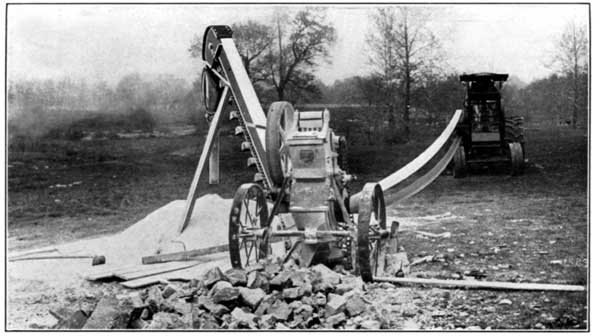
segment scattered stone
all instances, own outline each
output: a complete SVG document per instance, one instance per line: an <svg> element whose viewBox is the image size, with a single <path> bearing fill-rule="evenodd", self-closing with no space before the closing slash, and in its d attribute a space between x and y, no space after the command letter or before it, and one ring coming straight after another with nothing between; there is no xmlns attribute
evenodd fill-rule
<svg viewBox="0 0 600 336"><path fill-rule="evenodd" d="M247 287L252 289L256 288L260 288L264 290L262 291L268 292L270 289L269 281L267 276L263 273L259 271L254 271L249 273L248 272L247 283Z"/></svg>
<svg viewBox="0 0 600 336"><path fill-rule="evenodd" d="M275 327L275 329L282 330L289 330L290 328L284 324L279 322L278 322Z"/></svg>
<svg viewBox="0 0 600 336"><path fill-rule="evenodd" d="M287 303L281 300L276 300L267 311L268 314L272 314L277 320L278 321L287 321L291 313L292 312Z"/></svg>
<svg viewBox="0 0 600 336"><path fill-rule="evenodd" d="M208 313L202 312L198 318L198 329L219 329L220 325L217 320L214 316Z"/></svg>
<svg viewBox="0 0 600 336"><path fill-rule="evenodd" d="M144 308L141 313L140 316L141 319L148 320L152 318L152 311L148 308Z"/></svg>
<svg viewBox="0 0 600 336"><path fill-rule="evenodd" d="M341 275L333 271L327 267L321 264L317 264L319 265L312 266L311 269L315 274L317 276L315 280L314 279L312 283L314 291L330 291L334 289L336 285L340 283L341 279Z"/></svg>
<svg viewBox="0 0 600 336"><path fill-rule="evenodd" d="M297 315L301 316L305 321L309 319L312 315L314 311L313 307L309 305L303 304L301 304L301 306L295 309L294 308L294 313Z"/></svg>
<svg viewBox="0 0 600 336"><path fill-rule="evenodd" d="M271 276L271 277L278 273L281 269L281 267L277 264L273 263L269 263L269 264L264 265L264 270L267 274Z"/></svg>
<svg viewBox="0 0 600 336"><path fill-rule="evenodd" d="M286 287L287 285L291 284L291 282L290 278L292 275L293 271L289 270L284 270L276 275L275 277L271 279L269 283L271 287L280 288Z"/></svg>
<svg viewBox="0 0 600 336"><path fill-rule="evenodd" d="M277 323L277 318L271 314L265 314L260 317L259 324L259 328L262 329L272 329L274 328L276 323Z"/></svg>
<svg viewBox="0 0 600 336"><path fill-rule="evenodd" d="M346 298L340 295L339 295L331 293L328 296L327 301L326 308L325 306L326 311L326 315L329 316L337 314L344 311L346 302Z"/></svg>
<svg viewBox="0 0 600 336"><path fill-rule="evenodd" d="M130 307L123 305L114 297L103 297L98 303L94 311L87 320L82 329L125 329L128 323Z"/></svg>
<svg viewBox="0 0 600 336"><path fill-rule="evenodd" d="M154 286L149 288L146 292L146 295L145 304L150 308L153 313L158 312L160 307L164 301L161 290L158 286Z"/></svg>
<svg viewBox="0 0 600 336"><path fill-rule="evenodd" d="M334 327L338 326L340 324L346 320L346 317L344 313L340 313L330 316L326 319L326 323L329 324Z"/></svg>
<svg viewBox="0 0 600 336"><path fill-rule="evenodd" d="M335 287L335 293L339 295L343 295L343 294L352 290L355 289L355 285L353 284L347 283L343 283L338 285Z"/></svg>
<svg viewBox="0 0 600 336"><path fill-rule="evenodd" d="M227 307L221 304L217 304L213 302L210 298L206 297L200 297L198 300L198 306L201 308L206 310L216 317L220 318L224 315L229 313L231 311Z"/></svg>
<svg viewBox="0 0 600 336"><path fill-rule="evenodd" d="M290 309L295 310L301 307L299 306L302 306L302 302L300 301L294 301L290 302L288 306L289 306Z"/></svg>
<svg viewBox="0 0 600 336"><path fill-rule="evenodd" d="M266 313L269 308L280 298L280 293L276 291L272 292L272 293L265 296L259 305L257 309L256 307L255 314L259 316L260 316Z"/></svg>
<svg viewBox="0 0 600 336"><path fill-rule="evenodd" d="M360 326L362 329L375 330L381 329L381 322L374 320L367 320L360 323Z"/></svg>
<svg viewBox="0 0 600 336"><path fill-rule="evenodd" d="M326 296L322 293L317 293L314 297L314 301L317 306L324 306L327 304L327 300Z"/></svg>
<svg viewBox="0 0 600 336"><path fill-rule="evenodd" d="M237 307L232 311L231 316L232 320L236 322L238 327L246 327L251 329L255 329L256 327L256 315L252 314L253 313L248 313Z"/></svg>
<svg viewBox="0 0 600 336"><path fill-rule="evenodd" d="M295 270L297 271L293 271L289 278L292 282L292 286L299 287L306 285L311 283L311 281L307 271L303 270Z"/></svg>
<svg viewBox="0 0 600 336"><path fill-rule="evenodd" d="M261 263L256 263L258 264L254 264L245 268L244 267L244 271L248 274L254 271L262 271L265 269L265 265Z"/></svg>
<svg viewBox="0 0 600 336"><path fill-rule="evenodd" d="M174 285L170 284L165 287L165 288L162 292L162 297L166 299L167 298L171 297L174 294L178 292L178 290Z"/></svg>
<svg viewBox="0 0 600 336"><path fill-rule="evenodd" d="M227 280L228 281L234 286L245 286L247 282L247 278L246 273L244 270L240 269L236 269L232 268L225 272L225 276Z"/></svg>
<svg viewBox="0 0 600 336"><path fill-rule="evenodd" d="M144 307L146 306L139 292L134 292L129 295L129 298L134 308L139 308Z"/></svg>
<svg viewBox="0 0 600 336"><path fill-rule="evenodd" d="M204 282L202 280L198 279L191 279L189 285L189 287L193 289L197 289L204 286Z"/></svg>
<svg viewBox="0 0 600 336"><path fill-rule="evenodd" d="M447 316L447 313L443 311L439 310L437 310L431 313L432 318L433 317L442 317Z"/></svg>
<svg viewBox="0 0 600 336"><path fill-rule="evenodd" d="M135 329L147 329L150 323L149 322L139 318L133 320L129 323L128 328Z"/></svg>
<svg viewBox="0 0 600 336"><path fill-rule="evenodd" d="M63 320L60 320L58 324L53 328L58 329L81 329L86 323L88 318L88 314L81 310L77 310L67 318Z"/></svg>
<svg viewBox="0 0 600 336"><path fill-rule="evenodd" d="M253 310L255 310L263 299L265 298L266 294L261 288L255 288L251 289L243 287L239 287L240 296L241 296L243 303L250 307Z"/></svg>
<svg viewBox="0 0 600 336"><path fill-rule="evenodd" d="M214 292L212 296L212 300L216 303L221 303L234 301L235 300L239 297L240 293L238 288L236 288L226 287Z"/></svg>
<svg viewBox="0 0 600 336"><path fill-rule="evenodd" d="M282 295L282 297L288 300L296 300L300 298L304 295L304 289L303 289L299 287L290 287L292 288L287 288L283 290Z"/></svg>
<svg viewBox="0 0 600 336"><path fill-rule="evenodd" d="M214 267L206 272L204 275L203 282L204 280L204 285L209 288L218 282L221 281L227 280L227 279L220 269L219 267Z"/></svg>
<svg viewBox="0 0 600 336"><path fill-rule="evenodd" d="M163 312L155 313L152 320L146 327L146 329L186 329L190 327L176 314Z"/></svg>
<svg viewBox="0 0 600 336"><path fill-rule="evenodd" d="M402 322L402 329L405 330L419 330L420 328L419 324L415 321L411 319L409 319Z"/></svg>
<svg viewBox="0 0 600 336"><path fill-rule="evenodd" d="M346 303L346 309L349 315L352 317L360 314L366 310L366 305L362 298L361 297L357 295L352 295L354 296L350 297Z"/></svg>

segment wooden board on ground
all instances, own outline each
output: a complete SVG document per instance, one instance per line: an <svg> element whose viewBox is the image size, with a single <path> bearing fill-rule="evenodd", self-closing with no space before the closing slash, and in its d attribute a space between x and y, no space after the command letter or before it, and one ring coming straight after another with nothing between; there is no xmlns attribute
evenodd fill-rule
<svg viewBox="0 0 600 336"><path fill-rule="evenodd" d="M106 278L116 277L125 280L129 280L177 270L187 268L195 265L199 263L198 261L188 261L186 262L174 262L166 264L148 265L134 265L124 266L120 265L112 268L108 268L99 272L95 271L85 277L85 279L94 281Z"/></svg>
<svg viewBox="0 0 600 336"><path fill-rule="evenodd" d="M173 262L165 264L149 265L144 265L141 269L137 269L132 271L120 272L114 276L124 280L131 280L145 277L157 274L165 273L187 268L194 266L201 262L195 261L190 261L188 262Z"/></svg>
<svg viewBox="0 0 600 336"><path fill-rule="evenodd" d="M87 280L94 281L107 278L115 277L115 274L126 271L136 269L141 266L137 264L131 264L129 265L103 265L98 267L94 267L93 271L87 274L84 278Z"/></svg>
<svg viewBox="0 0 600 336"><path fill-rule="evenodd" d="M200 263L188 268L173 271L140 278L128 281L122 282L121 285L127 288L139 288L159 283L166 283L170 281L188 281L188 280L201 278L208 269L215 267L220 267L224 272L230 265L228 257L228 253L219 253L221 254L212 255L216 260Z"/></svg>
<svg viewBox="0 0 600 336"><path fill-rule="evenodd" d="M207 257L208 255L212 255L216 253L228 251L229 245L225 244L223 245L213 246L206 248L198 249L187 251L172 253L146 256L142 258L142 264L153 264L170 262L175 261L201 260L198 257Z"/></svg>

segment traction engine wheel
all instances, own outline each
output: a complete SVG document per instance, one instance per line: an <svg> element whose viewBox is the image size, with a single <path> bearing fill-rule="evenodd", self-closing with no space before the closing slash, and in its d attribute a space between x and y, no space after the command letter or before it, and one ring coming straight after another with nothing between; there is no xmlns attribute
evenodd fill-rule
<svg viewBox="0 0 600 336"><path fill-rule="evenodd" d="M519 116L509 116L505 118L505 141L509 143L511 142L515 142L524 143L524 133L523 124L524 118Z"/></svg>
<svg viewBox="0 0 600 336"><path fill-rule="evenodd" d="M515 176L523 174L524 168L524 163L523 150L520 142L510 142L509 145L510 154L511 162L511 175Z"/></svg>
<svg viewBox="0 0 600 336"><path fill-rule="evenodd" d="M454 155L453 160L453 176L456 178L464 178L467 174L466 154L465 153L464 146L459 146Z"/></svg>
<svg viewBox="0 0 600 336"><path fill-rule="evenodd" d="M252 233L264 228L266 228L268 220L268 210L266 198L262 189L259 185L252 183L248 183L240 186L235 194L229 217L229 251L231 263L233 268L243 268L266 257L269 252L269 247L268 242L259 237L254 236Z"/></svg>
<svg viewBox="0 0 600 336"><path fill-rule="evenodd" d="M367 183L362 190L359 202L359 209L357 223L357 232L356 247L357 249L355 266L358 270L364 282L371 282L373 279L373 275L377 274L378 267L384 267L384 265L378 265L379 254L381 249L381 241L379 237L379 229L386 229L386 216L385 203L382 190L379 184L375 183Z"/></svg>
<svg viewBox="0 0 600 336"><path fill-rule="evenodd" d="M268 170L275 186L280 188L285 176L291 164L289 159L289 155L284 144L284 140L287 132L292 128L294 108L289 102L282 101L271 103L267 117L267 126L265 139L266 151L266 162Z"/></svg>

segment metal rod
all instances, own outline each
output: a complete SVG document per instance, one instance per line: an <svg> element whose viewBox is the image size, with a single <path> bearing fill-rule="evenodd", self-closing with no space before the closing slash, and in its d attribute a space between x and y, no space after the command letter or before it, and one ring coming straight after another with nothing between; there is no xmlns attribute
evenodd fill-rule
<svg viewBox="0 0 600 336"><path fill-rule="evenodd" d="M578 285L543 284L541 283L517 283L513 282L483 281L449 280L416 278L404 278L382 277L374 277L372 281L379 282L385 282L408 285L425 285L442 287L461 288L492 290L516 290L539 291L586 291L586 287Z"/></svg>

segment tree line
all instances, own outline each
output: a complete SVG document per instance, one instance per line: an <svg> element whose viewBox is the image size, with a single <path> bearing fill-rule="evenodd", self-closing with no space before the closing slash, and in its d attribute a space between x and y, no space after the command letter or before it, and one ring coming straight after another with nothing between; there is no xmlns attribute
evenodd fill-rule
<svg viewBox="0 0 600 336"><path fill-rule="evenodd" d="M394 6L374 10L369 17L371 29L366 36L369 52L368 75L351 77L326 85L316 77L315 72L320 65L331 60L331 49L336 40L336 32L324 8L310 7L291 11L277 10L267 22L247 21L233 24L234 38L242 59L265 111L271 102L286 99L295 105L318 104L355 105L364 107L366 116L389 142L408 142L416 127L443 125L456 108L461 108L464 92L456 71L452 71L445 63L444 49L434 28L438 13L428 8ZM35 80L8 81L8 115L10 131L21 130L39 135L50 126L86 117L95 112L119 114L143 111L158 123L196 123L202 129L206 127L201 99L200 77L191 83L171 75L147 76L134 73L125 76L112 87L105 82L91 83L81 79ZM552 75L525 85L517 79L519 74L512 74L503 92L507 114L526 116L526 122L555 124L586 125L588 93L588 34L583 26L570 23L556 40L554 56L549 66L553 71ZM202 36L200 32L190 42L189 53L192 58L202 57Z"/></svg>

